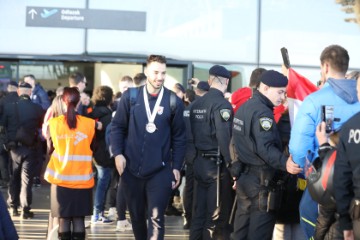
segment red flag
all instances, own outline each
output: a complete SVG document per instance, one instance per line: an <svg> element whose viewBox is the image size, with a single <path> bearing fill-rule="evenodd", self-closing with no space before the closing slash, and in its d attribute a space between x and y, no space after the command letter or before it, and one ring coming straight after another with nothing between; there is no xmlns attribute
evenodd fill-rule
<svg viewBox="0 0 360 240"><path fill-rule="evenodd" d="M289 80L287 88L287 96L294 99L299 99L297 100L303 101L305 97L318 89L315 85L306 78L295 71L291 68L289 68L288 79Z"/></svg>
<svg viewBox="0 0 360 240"><path fill-rule="evenodd" d="M318 89L313 83L303 76L299 74L291 68L289 68L288 77L287 95L288 99L288 105L290 117L291 125L292 125L294 120L297 113L297 111L305 97L313 92L317 91Z"/></svg>

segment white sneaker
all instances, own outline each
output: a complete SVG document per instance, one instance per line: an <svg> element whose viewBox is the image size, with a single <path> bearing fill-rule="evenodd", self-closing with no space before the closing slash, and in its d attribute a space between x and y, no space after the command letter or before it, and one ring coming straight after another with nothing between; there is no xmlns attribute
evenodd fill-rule
<svg viewBox="0 0 360 240"><path fill-rule="evenodd" d="M129 220L124 219L126 220L123 220L117 221L116 231L122 232L132 230L132 224L127 221Z"/></svg>
<svg viewBox="0 0 360 240"><path fill-rule="evenodd" d="M109 220L115 221L117 218L117 212L115 207L113 207L109 208L109 209L107 217Z"/></svg>

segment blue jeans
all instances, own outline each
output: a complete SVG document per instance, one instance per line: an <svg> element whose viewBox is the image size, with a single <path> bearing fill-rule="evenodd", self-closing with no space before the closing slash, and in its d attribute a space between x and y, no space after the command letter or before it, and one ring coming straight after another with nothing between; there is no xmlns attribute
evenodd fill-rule
<svg viewBox="0 0 360 240"><path fill-rule="evenodd" d="M97 181L95 194L94 207L93 211L95 215L96 214L103 212L105 207L105 201L106 193L108 189L110 183L111 177L111 173L113 168L109 167L103 167L95 164L95 166L97 170Z"/></svg>
<svg viewBox="0 0 360 240"><path fill-rule="evenodd" d="M305 234L306 239L310 239L314 235L315 231L316 223L318 215L318 204L311 197L309 192L307 188L306 188L303 194L300 204L299 208L300 214L300 223L303 230Z"/></svg>

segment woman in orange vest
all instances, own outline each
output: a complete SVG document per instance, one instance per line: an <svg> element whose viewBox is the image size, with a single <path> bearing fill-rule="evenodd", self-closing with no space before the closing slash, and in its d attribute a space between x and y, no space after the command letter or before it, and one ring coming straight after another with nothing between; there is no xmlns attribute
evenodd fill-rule
<svg viewBox="0 0 360 240"><path fill-rule="evenodd" d="M50 119L49 124L50 136L54 150L53 151L44 176L45 180L51 183L51 216L59 218L59 239L72 239L76 240L85 239L85 230L84 217L92 214L92 194L94 183L92 168L92 151L90 147L94 136L95 128L95 121L89 118L77 115L75 110L80 98L80 94L77 88L73 88L65 87L62 97L63 107L66 114Z"/></svg>

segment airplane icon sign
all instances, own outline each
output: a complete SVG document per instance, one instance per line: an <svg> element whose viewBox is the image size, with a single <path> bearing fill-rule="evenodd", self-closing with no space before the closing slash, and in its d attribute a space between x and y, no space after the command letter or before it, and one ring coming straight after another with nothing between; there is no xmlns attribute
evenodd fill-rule
<svg viewBox="0 0 360 240"><path fill-rule="evenodd" d="M48 9L43 9L43 12L40 14L42 18L47 18L57 13L58 11L58 9L46 10Z"/></svg>

